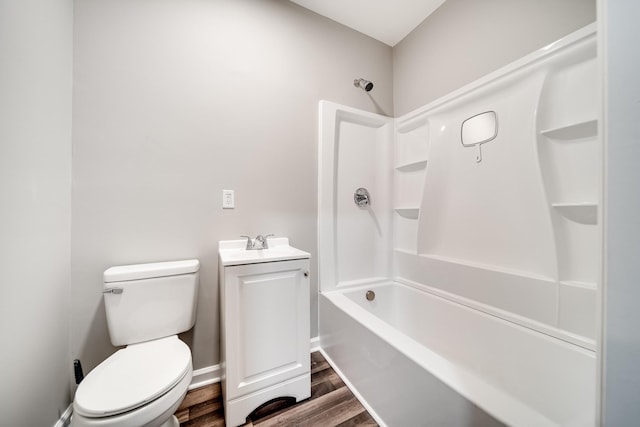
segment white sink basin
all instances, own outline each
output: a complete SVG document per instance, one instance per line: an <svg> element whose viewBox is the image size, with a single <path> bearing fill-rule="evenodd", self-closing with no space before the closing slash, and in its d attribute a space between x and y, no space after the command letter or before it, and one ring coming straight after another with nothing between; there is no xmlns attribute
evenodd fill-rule
<svg viewBox="0 0 640 427"><path fill-rule="evenodd" d="M240 265L288 260L310 258L310 254L290 246L288 238L280 237L282 238L269 238L268 243L269 249L253 250L246 250L246 240L241 240L219 241L219 258L222 266Z"/></svg>

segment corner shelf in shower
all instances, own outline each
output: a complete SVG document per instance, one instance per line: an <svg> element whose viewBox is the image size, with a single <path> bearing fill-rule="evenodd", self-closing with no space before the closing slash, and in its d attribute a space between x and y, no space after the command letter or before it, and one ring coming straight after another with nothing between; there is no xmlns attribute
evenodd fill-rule
<svg viewBox="0 0 640 427"><path fill-rule="evenodd" d="M594 291L597 290L597 284L594 282L590 282L571 280L560 280L559 283L565 285L578 288L581 288Z"/></svg>
<svg viewBox="0 0 640 427"><path fill-rule="evenodd" d="M427 164L427 160L425 158L424 160L414 161L402 164L395 167L396 170L402 172L410 172L417 171L423 169L425 169Z"/></svg>
<svg viewBox="0 0 640 427"><path fill-rule="evenodd" d="M418 219L419 213L420 208L394 208L395 212L399 214L401 216L410 219Z"/></svg>
<svg viewBox="0 0 640 427"><path fill-rule="evenodd" d="M594 225L597 224L597 210L598 206L597 203L587 202L580 202L576 203L552 203L553 208L557 210L561 214L572 221L584 224L590 224Z"/></svg>
<svg viewBox="0 0 640 427"><path fill-rule="evenodd" d="M563 140L567 141L592 137L597 136L598 125L598 121L594 119L585 121L577 122L561 126L543 130L540 133L548 138L556 140Z"/></svg>

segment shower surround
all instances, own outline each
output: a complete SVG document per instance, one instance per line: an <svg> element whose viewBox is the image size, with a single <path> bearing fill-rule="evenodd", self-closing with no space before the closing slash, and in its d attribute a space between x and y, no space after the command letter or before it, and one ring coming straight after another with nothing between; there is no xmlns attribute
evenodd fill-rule
<svg viewBox="0 0 640 427"><path fill-rule="evenodd" d="M588 26L487 76L396 120L325 101L320 104L319 199L320 343L324 353L382 425L507 425L520 426L596 425L596 337L602 250L601 201L602 156L598 130L599 104L595 26ZM354 204L354 190L364 187L370 195L368 207ZM376 292L373 301L365 297L368 290Z"/></svg>

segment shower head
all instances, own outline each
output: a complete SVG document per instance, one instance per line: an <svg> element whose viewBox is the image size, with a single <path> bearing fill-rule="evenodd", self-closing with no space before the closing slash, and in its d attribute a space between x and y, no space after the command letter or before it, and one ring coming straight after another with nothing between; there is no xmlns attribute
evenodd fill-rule
<svg viewBox="0 0 640 427"><path fill-rule="evenodd" d="M354 80L354 86L357 87L361 88L367 92L371 91L373 88L373 83L367 80L360 78Z"/></svg>

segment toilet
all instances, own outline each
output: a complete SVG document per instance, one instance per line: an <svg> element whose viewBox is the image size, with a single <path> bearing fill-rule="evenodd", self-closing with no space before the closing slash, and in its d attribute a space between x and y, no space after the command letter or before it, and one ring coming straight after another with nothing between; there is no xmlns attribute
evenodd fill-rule
<svg viewBox="0 0 640 427"><path fill-rule="evenodd" d="M116 352L93 369L78 386L73 405L72 427L180 427L177 418L173 415L187 393L193 372L190 348L178 338L177 334L188 330L194 325L199 273L199 260L194 260L177 261L112 267L104 272L104 300L110 339L114 346L127 346Z"/></svg>

